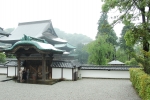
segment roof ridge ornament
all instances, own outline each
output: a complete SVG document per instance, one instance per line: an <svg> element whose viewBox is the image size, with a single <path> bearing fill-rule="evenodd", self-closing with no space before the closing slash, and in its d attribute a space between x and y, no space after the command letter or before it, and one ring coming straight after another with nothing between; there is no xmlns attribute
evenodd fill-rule
<svg viewBox="0 0 150 100"><path fill-rule="evenodd" d="M24 37L22 37L21 41L34 41L44 43L48 43L45 39L41 39L28 36L24 34Z"/></svg>

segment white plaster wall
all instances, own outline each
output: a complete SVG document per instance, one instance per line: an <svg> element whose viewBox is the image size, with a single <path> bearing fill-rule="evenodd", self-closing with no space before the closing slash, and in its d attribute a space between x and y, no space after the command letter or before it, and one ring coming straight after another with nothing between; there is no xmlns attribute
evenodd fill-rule
<svg viewBox="0 0 150 100"><path fill-rule="evenodd" d="M63 68L63 78L64 78L68 80L72 80L72 69L69 69Z"/></svg>
<svg viewBox="0 0 150 100"><path fill-rule="evenodd" d="M7 74L7 67L5 68L0 68L0 74Z"/></svg>
<svg viewBox="0 0 150 100"><path fill-rule="evenodd" d="M85 77L98 78L130 78L129 71L113 71L99 70L81 70L81 77Z"/></svg>
<svg viewBox="0 0 150 100"><path fill-rule="evenodd" d="M52 79L60 79L61 77L61 68L52 68Z"/></svg>
<svg viewBox="0 0 150 100"><path fill-rule="evenodd" d="M15 67L8 67L8 76L15 76ZM17 75L17 70L18 68L16 66L16 77ZM21 67L22 71L24 68L25 67Z"/></svg>
<svg viewBox="0 0 150 100"><path fill-rule="evenodd" d="M81 76L81 70L78 70L78 75L79 79L83 78Z"/></svg>
<svg viewBox="0 0 150 100"><path fill-rule="evenodd" d="M76 72L78 72L78 68L76 68Z"/></svg>

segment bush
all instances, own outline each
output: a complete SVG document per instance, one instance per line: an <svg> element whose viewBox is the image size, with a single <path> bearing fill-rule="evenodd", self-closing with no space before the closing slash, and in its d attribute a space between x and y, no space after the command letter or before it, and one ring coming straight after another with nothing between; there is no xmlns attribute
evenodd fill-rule
<svg viewBox="0 0 150 100"><path fill-rule="evenodd" d="M0 53L0 63L4 63L5 62L6 56L4 53Z"/></svg>
<svg viewBox="0 0 150 100"><path fill-rule="evenodd" d="M146 74L143 70L144 69L136 68L130 68L130 81L131 81L133 86L137 91L140 97L144 100L150 100L150 75Z"/></svg>
<svg viewBox="0 0 150 100"><path fill-rule="evenodd" d="M138 62L134 59L136 58L132 58L130 61L126 61L125 64L128 65L138 65Z"/></svg>
<svg viewBox="0 0 150 100"><path fill-rule="evenodd" d="M130 61L130 65L138 65L138 63L135 58L132 58Z"/></svg>

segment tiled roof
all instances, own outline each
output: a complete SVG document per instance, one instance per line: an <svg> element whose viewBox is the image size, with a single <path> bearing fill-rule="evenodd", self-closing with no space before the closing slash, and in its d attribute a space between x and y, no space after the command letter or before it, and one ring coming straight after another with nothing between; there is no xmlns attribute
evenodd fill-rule
<svg viewBox="0 0 150 100"><path fill-rule="evenodd" d="M73 64L72 66L71 62L61 61L53 61L51 65L51 67L62 68L73 68Z"/></svg>
<svg viewBox="0 0 150 100"><path fill-rule="evenodd" d="M80 67L80 63L76 60L66 61L60 61L56 60L52 62L51 67L58 68L69 68ZM17 64L18 64L16 59L8 59L7 63L3 64L3 66L17 66ZM21 62L21 66L23 63L24 62ZM1 63L0 65L2 65Z"/></svg>
<svg viewBox="0 0 150 100"><path fill-rule="evenodd" d="M64 44L56 44L55 47L57 48L66 47L75 49L76 47L73 46L68 43Z"/></svg>
<svg viewBox="0 0 150 100"><path fill-rule="evenodd" d="M10 61L6 64L4 65L6 66L17 66L18 65L17 61ZM21 63L21 65L22 65L22 64Z"/></svg>
<svg viewBox="0 0 150 100"><path fill-rule="evenodd" d="M59 67L65 68L69 68L80 67L80 63L76 60L64 61L56 61L58 60L52 62L51 67L52 67L61 68Z"/></svg>
<svg viewBox="0 0 150 100"><path fill-rule="evenodd" d="M7 66L11 67L18 66L17 60L14 59L10 60L12 59L8 60L6 64L4 65ZM23 61L21 61L21 66L23 66Z"/></svg>
<svg viewBox="0 0 150 100"><path fill-rule="evenodd" d="M12 32L11 34L13 34L7 38L2 38L3 41L4 39L7 40L19 40L24 34L35 37L36 38L41 37L43 32L47 30L45 28L49 26L50 26L51 22L50 20L47 20L43 21L37 21L31 22L19 23L17 28L13 31Z"/></svg>
<svg viewBox="0 0 150 100"><path fill-rule="evenodd" d="M4 29L0 27L0 35L3 35L8 37L10 34L2 30Z"/></svg>
<svg viewBox="0 0 150 100"><path fill-rule="evenodd" d="M0 68L5 68L6 67L4 63L0 63Z"/></svg>
<svg viewBox="0 0 150 100"><path fill-rule="evenodd" d="M59 43L61 44L62 42L64 43L68 42L59 38L58 37L53 28L53 26L51 20L43 20L41 21L35 21L31 22L19 23L17 28L13 31L12 32L10 36L8 37L2 37L0 40L1 42L5 43L9 43L13 44L18 41L19 41L21 37L25 34L29 36L37 38L46 39L47 41L48 42L52 44L52 42Z"/></svg>
<svg viewBox="0 0 150 100"><path fill-rule="evenodd" d="M131 68L139 68L139 66L95 66L91 65L83 66L81 64L81 69L84 70L119 70L128 71L130 67Z"/></svg>
<svg viewBox="0 0 150 100"><path fill-rule="evenodd" d="M77 48L73 46L68 43L64 44L56 44L55 47L62 50L70 51L74 49L75 49Z"/></svg>
<svg viewBox="0 0 150 100"><path fill-rule="evenodd" d="M80 67L81 65L79 61L77 60L71 60L71 64L72 62L73 66Z"/></svg>
<svg viewBox="0 0 150 100"><path fill-rule="evenodd" d="M52 40L56 42L60 42L67 43L67 41L60 38L53 38Z"/></svg>
<svg viewBox="0 0 150 100"><path fill-rule="evenodd" d="M119 64L117 65L121 64L125 64L117 60L114 60L110 62L107 64L112 64L110 65L114 64L116 65Z"/></svg>

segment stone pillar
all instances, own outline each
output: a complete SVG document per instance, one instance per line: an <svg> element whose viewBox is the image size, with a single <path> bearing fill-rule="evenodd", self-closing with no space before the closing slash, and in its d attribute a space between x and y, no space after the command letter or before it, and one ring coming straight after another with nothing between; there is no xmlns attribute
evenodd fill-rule
<svg viewBox="0 0 150 100"><path fill-rule="evenodd" d="M42 54L42 80L45 81L46 79L46 55L44 54Z"/></svg>

